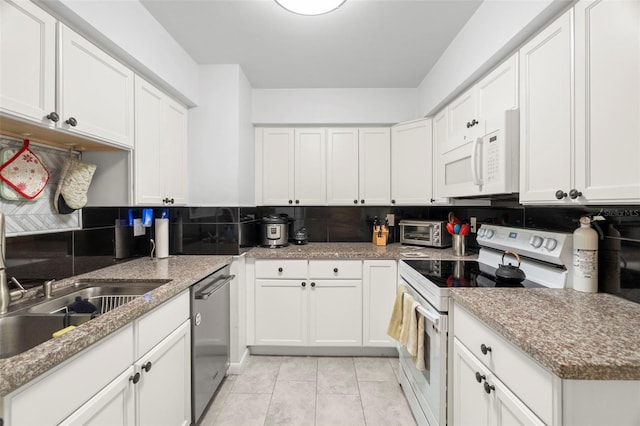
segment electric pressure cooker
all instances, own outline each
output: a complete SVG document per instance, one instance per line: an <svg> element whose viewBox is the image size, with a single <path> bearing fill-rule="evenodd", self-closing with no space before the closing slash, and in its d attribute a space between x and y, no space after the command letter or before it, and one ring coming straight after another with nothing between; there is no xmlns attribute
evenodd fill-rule
<svg viewBox="0 0 640 426"><path fill-rule="evenodd" d="M277 215L270 215L267 217L263 217L259 232L260 244L263 246L273 248L288 246L289 220L287 216Z"/></svg>

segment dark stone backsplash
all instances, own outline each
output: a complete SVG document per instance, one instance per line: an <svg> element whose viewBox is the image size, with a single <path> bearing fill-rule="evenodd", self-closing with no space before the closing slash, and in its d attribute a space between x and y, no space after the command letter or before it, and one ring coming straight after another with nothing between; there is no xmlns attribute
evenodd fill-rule
<svg viewBox="0 0 640 426"><path fill-rule="evenodd" d="M583 215L601 215L607 220L597 223L602 235L600 246L600 275L601 291L621 293L626 297L640 302L640 206L577 207L573 208L551 207L525 207L513 201L501 201L491 206L469 207L255 207L191 207L153 208L153 217L161 217L162 213L168 211L170 220L170 254L239 254L242 248L258 245L260 218L273 214L285 214L293 220L291 231L305 226L310 242L370 242L374 218L384 219L387 214L394 214L396 224L403 219L422 219L445 220L451 210L464 222L468 223L470 217L476 217L478 225L484 223L567 232L573 232L578 226L579 217ZM53 278L59 279L91 271L135 257L147 256L150 252L150 240L154 232L154 226L144 228L144 235L134 236L128 218L142 218L142 208L111 207L107 208L84 208L82 214L83 230L7 238L7 260L9 277L14 276L28 286L39 285L45 280ZM391 227L390 242L397 242L399 227ZM472 234L467 244L472 248L478 248Z"/></svg>

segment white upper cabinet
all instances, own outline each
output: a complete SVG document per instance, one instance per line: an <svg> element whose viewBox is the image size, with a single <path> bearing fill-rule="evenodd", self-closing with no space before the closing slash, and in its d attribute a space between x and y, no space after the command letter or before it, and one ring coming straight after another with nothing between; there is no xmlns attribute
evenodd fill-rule
<svg viewBox="0 0 640 426"><path fill-rule="evenodd" d="M134 152L134 203L140 205L186 205L186 172L187 112L185 108L171 99L152 85L136 76L136 142Z"/></svg>
<svg viewBox="0 0 640 426"><path fill-rule="evenodd" d="M0 0L0 111L17 118L30 120L52 127L56 124L46 116L55 111L56 20L31 2L24 1Z"/></svg>
<svg viewBox="0 0 640 426"><path fill-rule="evenodd" d="M359 201L359 133L357 128L329 128L327 132L327 204L332 205L357 205Z"/></svg>
<svg viewBox="0 0 640 426"><path fill-rule="evenodd" d="M637 166L640 158L640 4L635 1L596 1L586 0L580 2L521 48L521 170L520 199L521 203L578 204L627 203L640 201L640 171Z"/></svg>
<svg viewBox="0 0 640 426"><path fill-rule="evenodd" d="M520 202L568 203L569 198L565 194L570 191L573 171L571 162L572 138L571 120L572 72L572 27L572 11L568 11L527 43L520 50L520 117ZM559 199L554 195L560 190Z"/></svg>
<svg viewBox="0 0 640 426"><path fill-rule="evenodd" d="M390 155L391 147L390 128L360 128L359 133L359 196L361 205L390 205L391 183L391 168Z"/></svg>
<svg viewBox="0 0 640 426"><path fill-rule="evenodd" d="M327 132L327 205L388 205L390 201L390 132L388 128L329 128Z"/></svg>
<svg viewBox="0 0 640 426"><path fill-rule="evenodd" d="M322 128L256 128L256 204L261 205L326 205L326 130Z"/></svg>
<svg viewBox="0 0 640 426"><path fill-rule="evenodd" d="M60 117L58 124L62 129L112 143L124 147L133 147L134 137L134 76L133 72L88 41L65 26L60 24L58 49L58 106L57 111Z"/></svg>
<svg viewBox="0 0 640 426"><path fill-rule="evenodd" d="M519 105L518 80L518 54L516 53L510 57L484 78L476 85L476 93L477 109L480 123L476 132L481 136L503 129L504 124L505 110L517 109Z"/></svg>
<svg viewBox="0 0 640 426"><path fill-rule="evenodd" d="M590 0L577 3L575 7L575 187L582 195L579 199L588 202L600 202L607 203L640 201L640 1L594 1Z"/></svg>
<svg viewBox="0 0 640 426"><path fill-rule="evenodd" d="M441 154L444 154L454 149L474 141L476 137L481 136L480 123L481 122L477 108L475 87L465 92L448 105L448 122L449 128L447 141L445 145L441 146Z"/></svg>
<svg viewBox="0 0 640 426"><path fill-rule="evenodd" d="M294 203L297 205L326 205L326 133L325 129L319 128L300 128L295 130L295 199Z"/></svg>
<svg viewBox="0 0 640 426"><path fill-rule="evenodd" d="M433 203L433 184L432 123L431 119L422 119L399 124L391 128L391 192L391 204L396 205L427 205Z"/></svg>
<svg viewBox="0 0 640 426"><path fill-rule="evenodd" d="M294 128L256 128L256 135L256 199L257 205L282 205L293 204L294 194Z"/></svg>

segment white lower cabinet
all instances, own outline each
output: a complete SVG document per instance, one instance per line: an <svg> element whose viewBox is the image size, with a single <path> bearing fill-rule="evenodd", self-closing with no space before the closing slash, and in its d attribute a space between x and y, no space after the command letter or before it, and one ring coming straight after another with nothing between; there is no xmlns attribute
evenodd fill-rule
<svg viewBox="0 0 640 426"><path fill-rule="evenodd" d="M545 425L542 421L524 404L487 368L468 350L464 346L458 339L454 339L453 356L453 425Z"/></svg>
<svg viewBox="0 0 640 426"><path fill-rule="evenodd" d="M186 291L110 336L93 345L58 367L7 395L3 401L3 422L8 425L169 425L174 426L191 424L191 403L189 291Z"/></svg>
<svg viewBox="0 0 640 426"><path fill-rule="evenodd" d="M257 260L255 266L256 271L254 320L256 345L295 346L361 346L362 339L362 261L352 261L295 260Z"/></svg>
<svg viewBox="0 0 640 426"><path fill-rule="evenodd" d="M387 333L388 326L391 315L396 294L397 280L397 262L393 260L364 260L363 265L363 346L374 347L396 347L396 342Z"/></svg>

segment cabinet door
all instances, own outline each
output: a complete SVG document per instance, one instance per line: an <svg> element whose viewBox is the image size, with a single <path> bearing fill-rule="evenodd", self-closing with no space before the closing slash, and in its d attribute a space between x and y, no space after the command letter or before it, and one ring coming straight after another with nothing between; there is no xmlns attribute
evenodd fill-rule
<svg viewBox="0 0 640 426"><path fill-rule="evenodd" d="M326 205L326 136L325 129L319 128L295 129L295 205Z"/></svg>
<svg viewBox="0 0 640 426"><path fill-rule="evenodd" d="M368 205L389 205L391 192L391 163L390 156L391 152L390 139L390 130L387 128L367 128L359 130L359 187L360 203Z"/></svg>
<svg viewBox="0 0 640 426"><path fill-rule="evenodd" d="M600 1L584 0L575 5L575 15L576 131L576 144L575 155L576 177L575 188L582 192L581 200L592 202L619 203L640 201L640 110L640 1Z"/></svg>
<svg viewBox="0 0 640 426"><path fill-rule="evenodd" d="M55 110L55 67L56 19L29 1L0 0L0 111L22 118L35 121L53 127L54 123L45 117Z"/></svg>
<svg viewBox="0 0 640 426"><path fill-rule="evenodd" d="M480 115L479 136L485 135L501 129L504 130L504 124L505 110L517 109L519 105L518 102L518 54L516 53L510 57L484 78L476 85L477 106Z"/></svg>
<svg viewBox="0 0 640 426"><path fill-rule="evenodd" d="M358 129L354 128L338 128L327 130L327 204L332 205L353 205L359 203L359 144Z"/></svg>
<svg viewBox="0 0 640 426"><path fill-rule="evenodd" d="M294 195L294 164L295 160L294 151L294 130L291 128L263 128L258 136L258 152L261 152L260 165L261 172L260 174L261 180L260 184L262 189L262 205L287 205L293 203Z"/></svg>
<svg viewBox="0 0 640 426"><path fill-rule="evenodd" d="M315 280L311 278L309 285L309 346L362 346L362 280Z"/></svg>
<svg viewBox="0 0 640 426"><path fill-rule="evenodd" d="M134 368L131 366L115 380L92 398L72 415L59 424L62 426L87 426L134 425L135 421L134 390L134 384L132 381L134 374Z"/></svg>
<svg viewBox="0 0 640 426"><path fill-rule="evenodd" d="M136 76L136 106L135 110L136 128L136 138L134 154L135 198L135 203L139 205L162 205L162 199L166 197L163 180L163 156L162 152L163 124L164 94L152 85Z"/></svg>
<svg viewBox="0 0 640 426"><path fill-rule="evenodd" d="M570 191L573 172L572 161L572 27L572 11L568 11L522 47L519 52L520 64L520 202L569 203L569 197L556 199L556 192L566 193Z"/></svg>
<svg viewBox="0 0 640 426"><path fill-rule="evenodd" d="M430 204L432 196L432 127L431 119L423 119L397 125L391 128L391 181L392 189L391 202L395 205L423 205Z"/></svg>
<svg viewBox="0 0 640 426"><path fill-rule="evenodd" d="M304 280L270 280L256 279L255 290L255 343L259 345L285 345L292 346L307 344L307 292L310 287L308 282Z"/></svg>
<svg viewBox="0 0 640 426"><path fill-rule="evenodd" d="M491 395L486 393L484 389L484 383L489 376L489 372L463 345L457 338L454 338L453 349L453 370L452 374L453 406L453 414L452 425L490 425ZM480 382L476 379L480 377Z"/></svg>
<svg viewBox="0 0 640 426"><path fill-rule="evenodd" d="M61 118L58 124L60 128L133 149L134 137L134 76L133 72L82 37L60 23L58 66L58 110ZM75 119L77 124L73 126L71 118Z"/></svg>
<svg viewBox="0 0 640 426"><path fill-rule="evenodd" d="M449 128L447 142L442 148L441 153L444 154L449 151L472 141L478 136L481 136L480 125L481 118L478 114L476 103L476 93L474 87L457 98L448 105L448 120Z"/></svg>
<svg viewBox="0 0 640 426"><path fill-rule="evenodd" d="M164 126L163 139L163 161L164 167L161 178L164 182L164 193L166 197L170 199L170 205L185 205L187 196L187 109L180 104L168 98L164 98L166 99L163 110L163 122Z"/></svg>
<svg viewBox="0 0 640 426"><path fill-rule="evenodd" d="M140 373L140 380L136 385L137 425L189 425L191 420L191 390L190 321L188 320L145 355L135 363L136 371Z"/></svg>
<svg viewBox="0 0 640 426"><path fill-rule="evenodd" d="M363 265L363 345L371 347L395 347L395 341L387 335L387 331L396 294L397 272L397 262L390 260L364 260Z"/></svg>
<svg viewBox="0 0 640 426"><path fill-rule="evenodd" d="M448 110L445 108L434 116L432 124L433 152L433 160L432 185L433 191L432 198L434 202L448 204L449 200L442 195L444 187L444 166L442 160L442 152L447 149L448 137Z"/></svg>
<svg viewBox="0 0 640 426"><path fill-rule="evenodd" d="M491 414L493 418L490 424L495 424L501 426L526 425L531 426L541 426L545 424L514 394L501 382L493 376L490 376L487 381L490 387L492 407Z"/></svg>

